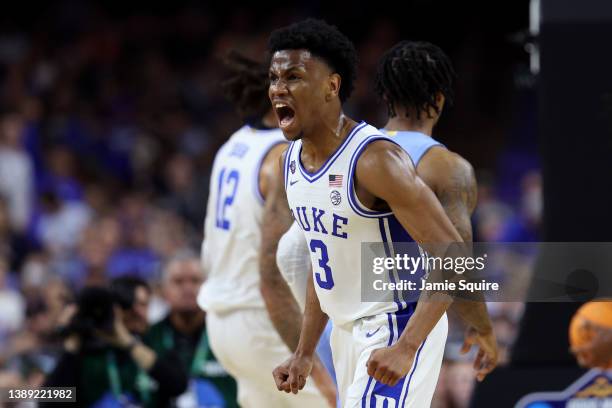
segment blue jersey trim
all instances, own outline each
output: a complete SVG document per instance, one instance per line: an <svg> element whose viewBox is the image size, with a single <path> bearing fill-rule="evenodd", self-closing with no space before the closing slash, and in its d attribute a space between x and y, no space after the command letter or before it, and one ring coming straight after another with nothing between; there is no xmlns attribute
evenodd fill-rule
<svg viewBox="0 0 612 408"><path fill-rule="evenodd" d="M349 203L354 212L363 217L370 218L379 218L388 216L393 213L390 211L385 212L381 211L375 211L368 209L361 205L355 192L354 185L354 174L356 170L357 163L360 156L369 143L378 140L386 140L399 146L398 144L387 136L379 135L373 135L363 140L359 145L353 154L349 166L348 178L349 182L348 187L348 193Z"/></svg>
<svg viewBox="0 0 612 408"><path fill-rule="evenodd" d="M369 379L364 391L364 393L362 396L362 405L361 403L362 408L366 408L366 403L368 391L372 382L373 378L374 377L369 377Z"/></svg>
<svg viewBox="0 0 612 408"><path fill-rule="evenodd" d="M295 142L290 142L289 146L286 152L285 158L285 162L283 167L284 171L284 181L285 189L286 191L288 185L289 171L289 165L291 157L291 156Z"/></svg>
<svg viewBox="0 0 612 408"><path fill-rule="evenodd" d="M406 390L406 393L404 394L404 398L400 405L398 406L403 407L404 407L407 396L409 392L410 383L418 364L420 354L427 340L427 338L425 338L425 339L418 350L415 359L414 365L410 374L408 378L408 382Z"/></svg>
<svg viewBox="0 0 612 408"><path fill-rule="evenodd" d="M280 140L276 140L269 145L265 150L258 161L255 169L254 176L253 189L256 199L262 206L265 202L264 198L259 187L259 179L261 167L264 160L270 152L274 147L280 144L285 144L287 141Z"/></svg>
<svg viewBox="0 0 612 408"><path fill-rule="evenodd" d="M349 135L345 139L336 149L336 150L326 161L321 167L320 169L313 173L309 173L308 171L304 169L301 160L302 144L297 153L297 157L298 167L301 173L306 180L311 183L317 180L325 174L325 173L333 163L346 148L348 144L355 134L360 130L367 126L366 122L362 121L350 131Z"/></svg>
<svg viewBox="0 0 612 408"><path fill-rule="evenodd" d="M383 244L384 249L385 251L385 255L390 258L392 256L389 244L393 242L387 236L384 223L385 218L379 218L379 227ZM394 301L397 306L398 311L404 310L404 303L400 300L397 289L393 291ZM392 271L389 271L389 275L391 282L396 283Z"/></svg>

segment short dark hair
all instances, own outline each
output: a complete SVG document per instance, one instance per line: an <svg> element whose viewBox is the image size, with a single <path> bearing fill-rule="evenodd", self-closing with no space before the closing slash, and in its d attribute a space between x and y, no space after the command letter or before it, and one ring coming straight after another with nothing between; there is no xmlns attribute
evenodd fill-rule
<svg viewBox="0 0 612 408"><path fill-rule="evenodd" d="M110 290L114 300L121 308L126 310L132 308L136 299L136 289L139 287L143 287L148 293L152 293L150 287L146 281L136 276L122 276L111 281L110 286Z"/></svg>
<svg viewBox="0 0 612 408"><path fill-rule="evenodd" d="M268 95L269 79L268 74L269 58L266 58L265 62L256 61L232 49L224 58L223 61L225 67L229 73L228 77L223 81L221 85L224 95L236 108L243 120L260 120L271 109L271 105Z"/></svg>
<svg viewBox="0 0 612 408"><path fill-rule="evenodd" d="M437 93L442 93L447 103L452 105L454 97L452 88L454 79L456 75L449 57L437 46L428 42L402 41L394 46L384 54L379 63L375 82L376 92L387 104L389 116L393 117L397 115L392 105L397 104L416 110L417 119L419 119L421 111L429 112L428 108L433 108L438 114L439 112L436 102Z"/></svg>
<svg viewBox="0 0 612 408"><path fill-rule="evenodd" d="M341 102L347 101L353 90L356 77L358 60L357 53L353 44L338 28L318 19L307 19L276 30L271 33L269 40L269 50L271 54L279 50L298 49L306 49L329 65L332 70L340 75L342 81L339 93Z"/></svg>

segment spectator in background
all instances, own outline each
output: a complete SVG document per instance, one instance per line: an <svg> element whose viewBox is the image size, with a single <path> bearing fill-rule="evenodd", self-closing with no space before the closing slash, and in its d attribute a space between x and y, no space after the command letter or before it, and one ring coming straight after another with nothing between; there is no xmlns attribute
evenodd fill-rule
<svg viewBox="0 0 612 408"><path fill-rule="evenodd" d="M532 171L525 174L521 180L521 195L519 213L515 216L510 218L505 224L501 234L500 241L505 242L533 242L538 241L539 236L543 203L542 200L542 185L541 176L538 171Z"/></svg>
<svg viewBox="0 0 612 408"><path fill-rule="evenodd" d="M52 191L61 201L80 201L83 197L83 193L81 185L76 176L76 170L75 157L69 149L62 145L56 145L50 149L46 156L47 170L41 183L41 191Z"/></svg>
<svg viewBox="0 0 612 408"><path fill-rule="evenodd" d="M165 168L164 177L165 183L168 190L167 194L160 200L160 206L173 212L181 216L193 226L200 229L203 224L204 218L204 210L205 206L201 203L207 203L207 183L202 183L199 177L196 178L194 161L190 157L180 154L176 154L170 158Z"/></svg>
<svg viewBox="0 0 612 408"><path fill-rule="evenodd" d="M22 148L23 119L21 115L15 112L6 112L0 118L0 195L4 197L8 205L10 224L14 231L20 234L24 232L30 220L32 205L34 176L32 160Z"/></svg>
<svg viewBox="0 0 612 408"><path fill-rule="evenodd" d="M99 287L86 288L81 293L75 315L68 330L71 334L64 342L64 352L54 370L47 379L45 386L78 387L78 405L90 407L122 406L129 401L140 403L146 406L167 407L170 399L185 391L187 384L187 378L177 354L169 351L162 356L139 341L148 328L146 315L151 291L145 281L135 278L121 278L112 282L110 291ZM154 389L157 399L151 399Z"/></svg>
<svg viewBox="0 0 612 408"><path fill-rule="evenodd" d="M137 276L145 280L153 279L158 271L160 261L159 256L149 247L148 226L151 221L152 211L146 195L142 193L133 193L123 198L119 211L119 221L121 225L123 240L122 245L115 250L109 259L106 268L107 276L112 279L124 276Z"/></svg>
<svg viewBox="0 0 612 408"><path fill-rule="evenodd" d="M88 223L91 217L91 213L88 207L82 203L77 201L67 201L63 200L53 191L47 191L41 195L41 213L36 223L35 232L36 238L49 253L58 257L65 256L75 248L81 233Z"/></svg>
<svg viewBox="0 0 612 408"><path fill-rule="evenodd" d="M9 265L7 259L0 254L0 311L3 311L0 314L0 343L6 344L8 337L20 328L24 320L25 308L24 300L16 288L11 285L9 281Z"/></svg>
<svg viewBox="0 0 612 408"><path fill-rule="evenodd" d="M60 275L70 284L73 289L78 290L87 285L96 285L101 286L107 283L108 279L107 274L107 263L113 253L120 247L121 241L121 227L117 219L111 216L106 216L93 221L83 230L78 244L76 253L69 261L61 265L59 271Z"/></svg>
<svg viewBox="0 0 612 408"><path fill-rule="evenodd" d="M49 312L49 308L44 298L40 296L32 296L27 299L26 318L25 323L20 331L13 336L8 343L6 366L7 370L18 374L26 386L34 388L41 387L47 374L49 374L55 365L60 351L53 338L55 326Z"/></svg>
<svg viewBox="0 0 612 408"><path fill-rule="evenodd" d="M14 271L19 269L28 248L25 239L21 236L15 233L11 226L7 203L5 199L0 194L0 258L6 259L9 264L8 269Z"/></svg>
<svg viewBox="0 0 612 408"><path fill-rule="evenodd" d="M189 255L182 255L169 260L163 269L162 293L169 306L169 312L166 317L152 327L146 337L147 343L161 356L173 351L177 352L185 369L190 374L190 384L187 392L176 400L177 407L209 406L214 407L237 407L237 388L236 383L217 361L209 346L205 323L205 312L197 305L197 296L200 286L205 281L199 258Z"/></svg>

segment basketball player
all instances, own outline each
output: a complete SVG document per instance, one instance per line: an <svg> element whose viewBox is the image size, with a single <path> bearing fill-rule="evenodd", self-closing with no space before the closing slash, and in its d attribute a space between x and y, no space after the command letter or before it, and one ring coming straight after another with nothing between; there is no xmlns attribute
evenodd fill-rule
<svg viewBox="0 0 612 408"><path fill-rule="evenodd" d="M471 216L476 206L477 188L472 166L461 156L449 150L432 138L433 128L437 123L446 102L453 103L452 85L455 74L448 56L438 47L430 43L402 41L387 51L380 61L376 78L377 95L387 104L389 119L382 131L388 135L409 154L419 177L428 185L438 198L445 212L465 242L472 242ZM479 348L474 364L477 379L481 381L495 368L498 358L497 343L485 303L469 301L456 298L452 307L467 324L468 329L462 350L465 354L475 343Z"/></svg>
<svg viewBox="0 0 612 408"><path fill-rule="evenodd" d="M431 191L416 175L410 159L400 147L368 124L355 122L343 115L341 105L351 92L355 73L355 51L350 41L334 28L320 21L308 20L274 32L270 40L270 48L273 53L270 69L270 97L281 128L286 138L292 142L283 158L284 183L290 208L305 234L315 270L309 278L305 315L298 346L293 356L273 372L279 390L296 393L303 387L311 371L314 348L329 316L333 319L332 347L342 406L428 406L437 380L447 331L445 312L451 301L419 302L418 306L396 302L365 303L360 300L360 247L362 242L391 241L390 232L392 224L397 234L399 222L419 244L461 242L461 238ZM394 240L408 240L395 235Z"/></svg>
<svg viewBox="0 0 612 408"><path fill-rule="evenodd" d="M235 104L247 124L232 135L216 154L212 170L202 253L203 266L208 277L198 296L198 303L207 313L206 322L211 348L222 365L238 382L238 404L246 408L326 406L326 401L313 385L298 399L278 393L271 378L265 374L290 355L290 351L283 343L270 322L259 288L258 260L261 236L261 219L264 202L269 192L269 174L273 173L285 144L283 134L279 131L267 97L267 66L231 52L225 63L233 74L223 85L226 96ZM312 376L332 381L322 365L316 358Z"/></svg>
<svg viewBox="0 0 612 408"><path fill-rule="evenodd" d="M452 85L455 74L450 60L440 48L431 43L403 41L391 48L380 61L376 81L377 95L387 104L389 120L381 131L388 135L406 151L414 164L417 174L434 192L448 216L465 242L472 242L471 216L476 204L477 187L472 167L463 157L447 149L430 136L446 103L452 103L453 97ZM472 344L477 344L481 350L475 361L477 379L481 381L495 367L498 353L496 339L484 303L463 301L457 298L451 307L465 320L469 327L462 352L468 352ZM289 231L282 236L278 245L277 260L280 271L290 285L293 294L301 305L305 304L306 286L311 266L308 246L298 223L294 222Z"/></svg>

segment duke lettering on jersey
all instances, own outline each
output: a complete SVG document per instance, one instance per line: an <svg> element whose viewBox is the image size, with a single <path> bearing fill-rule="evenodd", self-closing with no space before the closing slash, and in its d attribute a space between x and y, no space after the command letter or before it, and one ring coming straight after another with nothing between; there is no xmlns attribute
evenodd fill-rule
<svg viewBox="0 0 612 408"><path fill-rule="evenodd" d="M331 216L324 210L313 207L302 206L291 209L291 213L296 220L303 231L311 231L320 233L324 235L330 235L342 239L348 239L348 233L343 229L349 224L349 219L332 212Z"/></svg>
<svg viewBox="0 0 612 408"><path fill-rule="evenodd" d="M301 141L292 142L287 151L284 164L285 184L289 206L296 221L305 235L310 252L314 282L322 310L330 316L335 323L340 325L368 316L395 311L407 307L407 302L400 298L395 301L391 293L388 301L374 302L361 302L361 242L398 242L410 240L391 212L378 212L364 207L356 196L353 183L355 170L359 157L369 143L379 140L392 141L376 129L363 122L354 128L322 167L314 173L307 172L301 164Z"/></svg>

